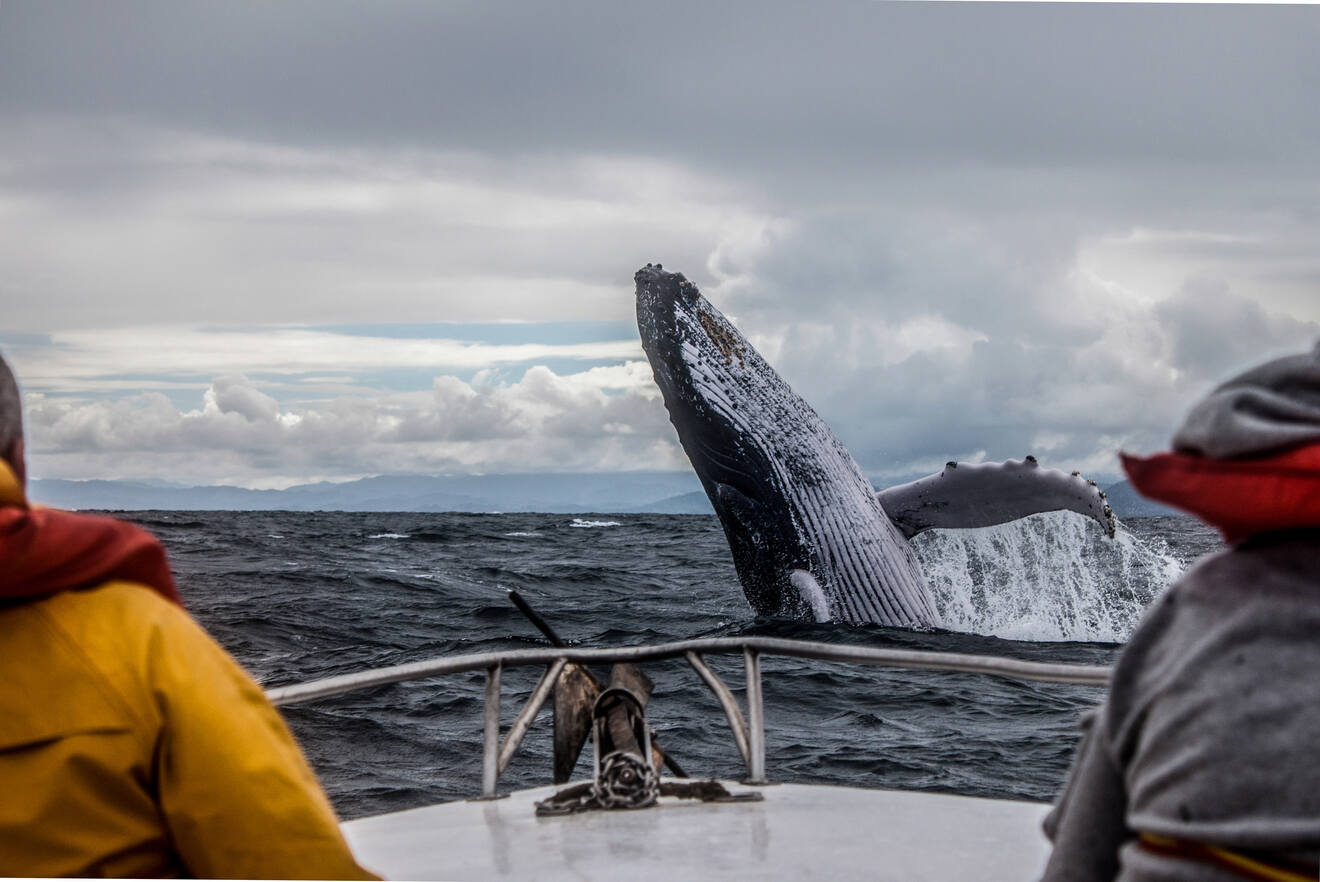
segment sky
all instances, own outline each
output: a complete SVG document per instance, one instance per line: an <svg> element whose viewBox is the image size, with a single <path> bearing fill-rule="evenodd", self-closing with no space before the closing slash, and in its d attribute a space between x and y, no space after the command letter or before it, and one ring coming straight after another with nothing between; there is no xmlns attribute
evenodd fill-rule
<svg viewBox="0 0 1320 882"><path fill-rule="evenodd" d="M1238 369L1312 346L1320 332L1320 6L822 2L525 3L297 0L209 3L0 0L0 348L23 384L30 470L34 478L147 478L268 488L373 475L687 469L636 335L632 272L649 261L686 273L830 424L867 473L882 483L934 472L947 460L992 461L1034 454L1045 464L1117 480L1117 452L1162 450L1190 403Z"/></svg>

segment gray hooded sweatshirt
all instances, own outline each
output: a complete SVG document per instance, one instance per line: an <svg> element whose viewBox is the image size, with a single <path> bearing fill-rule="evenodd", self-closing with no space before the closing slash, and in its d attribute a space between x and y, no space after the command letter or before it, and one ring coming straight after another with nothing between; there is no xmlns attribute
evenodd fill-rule
<svg viewBox="0 0 1320 882"><path fill-rule="evenodd" d="M1320 876L1320 529L1264 534L1204 560L1157 600L1116 663L1108 700L1090 720L1065 791L1044 825L1055 846L1043 879L1053 882L1064 880L1239 880L1243 877L1200 862L1151 854L1134 843L1138 831L1218 845L1281 863L1297 863Z"/></svg>
<svg viewBox="0 0 1320 882"><path fill-rule="evenodd" d="M1126 882L1240 882L1245 877L1206 861L1153 853L1136 843L1141 832L1212 845L1320 877L1320 527L1261 534L1200 562L1152 605L1116 663L1106 703L1089 717L1065 790L1044 825L1054 847L1043 880L1122 880ZM1220 457L1250 456L1320 441L1320 345L1312 354L1271 362L1226 383L1195 408L1174 440L1178 449Z"/></svg>

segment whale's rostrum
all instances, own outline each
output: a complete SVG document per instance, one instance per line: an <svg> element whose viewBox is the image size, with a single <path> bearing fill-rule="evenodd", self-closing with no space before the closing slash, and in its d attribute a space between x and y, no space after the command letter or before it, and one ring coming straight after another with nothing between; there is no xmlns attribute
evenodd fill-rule
<svg viewBox="0 0 1320 882"><path fill-rule="evenodd" d="M637 316L641 340L678 437L723 526L741 584L752 607L761 615L911 627L939 626L938 613L907 538L929 527L981 526L1060 507L1087 512L1113 532L1112 518L1098 490L1080 477L1037 467L1034 460L971 468L948 481L949 467L939 474L877 495L857 463L815 411L794 391L711 303L683 276L649 264L635 274ZM887 506L903 509L897 524L886 511Z"/></svg>

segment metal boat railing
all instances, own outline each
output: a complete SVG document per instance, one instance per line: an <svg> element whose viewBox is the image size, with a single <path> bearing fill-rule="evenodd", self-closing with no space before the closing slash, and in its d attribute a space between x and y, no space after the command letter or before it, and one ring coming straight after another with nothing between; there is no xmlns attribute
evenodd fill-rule
<svg viewBox="0 0 1320 882"><path fill-rule="evenodd" d="M764 712L759 657L764 654L901 668L982 674L1011 679L1104 687L1109 683L1109 667L1034 662L992 656L929 651L859 647L768 637L698 638L650 646L602 648L553 647L456 655L343 675L269 690L267 695L276 706L286 706L382 685L485 669L487 673L484 708L482 798L496 798L498 781L567 664L639 663L684 657L722 705L748 772L747 784L768 784L765 774ZM543 664L547 668L501 743L500 738L500 694L503 668ZM745 671L746 719L732 691L703 660L708 654L743 654Z"/></svg>

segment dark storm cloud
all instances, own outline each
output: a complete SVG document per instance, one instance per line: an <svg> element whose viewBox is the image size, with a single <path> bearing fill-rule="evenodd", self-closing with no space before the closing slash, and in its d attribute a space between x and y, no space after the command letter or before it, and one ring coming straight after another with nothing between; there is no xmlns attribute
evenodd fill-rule
<svg viewBox="0 0 1320 882"><path fill-rule="evenodd" d="M918 351L885 364L882 352L850 351L846 339L829 326L803 346L785 346L777 365L800 393L814 404L865 468L873 475L904 478L935 469L947 459L996 460L1033 454L1050 466L1082 469L1106 481L1117 477L1116 451L1148 452L1164 448L1192 402L1232 374L1266 359L1306 351L1320 336L1320 322L1300 320L1237 295L1220 282L1193 279L1174 296L1147 309L1096 317L1097 326L1080 335L1046 332L993 335L965 345Z"/></svg>
<svg viewBox="0 0 1320 882"><path fill-rule="evenodd" d="M897 323L922 315L940 315L961 326L1011 339L1078 327L1074 315L1047 312L1042 306L1061 297L1059 282L1071 264L1084 229L1081 218L1058 218L1034 205L1028 213L1001 212L993 219L951 214L946 206L903 204L856 210L833 211L805 218L741 269L755 275L756 283L733 293L731 308L741 315L783 320L802 315L805 302L811 305L809 320L844 326L862 319Z"/></svg>
<svg viewBox="0 0 1320 882"><path fill-rule="evenodd" d="M1172 345L1172 363L1198 380L1223 379L1272 355L1279 356L1305 350L1309 342L1320 338L1320 323L1302 321L1287 315L1269 312L1258 303L1234 294L1222 282L1208 279L1189 279L1176 294L1156 306L1156 313L1169 334Z"/></svg>
<svg viewBox="0 0 1320 882"><path fill-rule="evenodd" d="M680 155L689 161L746 167L790 165L801 176L892 159L926 162L955 158L1011 164L1309 158L1320 127L1314 108L1320 16L1313 7L881 3L782 4L746 3L594 3L516 4L403 2L47 3L9 1L0 10L0 109L7 113L107 114L260 138L340 143L387 142L496 152L557 151Z"/></svg>

